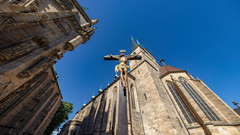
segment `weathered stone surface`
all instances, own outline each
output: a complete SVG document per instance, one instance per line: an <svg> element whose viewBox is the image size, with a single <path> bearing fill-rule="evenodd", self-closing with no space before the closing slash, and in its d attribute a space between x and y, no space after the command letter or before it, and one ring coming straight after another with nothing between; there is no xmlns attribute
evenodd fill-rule
<svg viewBox="0 0 240 135"><path fill-rule="evenodd" d="M43 134L54 115L60 105L62 96L57 81L57 77L54 69L52 66L56 63L56 59L61 59L64 53L70 50L74 50L78 45L87 41L94 32L95 28L91 28L98 20L91 21L78 3L74 0L4 0L0 2L0 106L0 134L32 134L39 135ZM70 49L63 49L66 43L70 44Z"/></svg>
<svg viewBox="0 0 240 135"><path fill-rule="evenodd" d="M240 134L240 117L229 107L211 90L200 80L196 80L184 70L181 70L166 72L164 76L160 76L159 72L160 68L166 68L159 65L148 51L140 46L139 46L131 53L137 53L142 56L142 60L138 61L131 60L129 64L131 68L128 79L128 85L126 93L126 101L121 94L123 92L118 78L113 82L86 105L79 110L73 120L66 123L61 130L60 135L88 134L105 135L113 134L118 135L145 135L143 134L150 135L185 135L189 134L194 135L222 135L236 135ZM190 90L183 86L179 78L184 78L194 90ZM178 96L172 94L167 82L173 83ZM186 114L183 114L183 110L188 111L187 115L191 114L194 120L191 124L187 119ZM220 118L219 120L209 119L210 114ZM96 129L92 131L92 124ZM123 122L127 121L127 127ZM183 103L187 108L183 108ZM181 102L177 99L181 98ZM128 111L126 114L124 110ZM98 129L100 125L101 130Z"/></svg>

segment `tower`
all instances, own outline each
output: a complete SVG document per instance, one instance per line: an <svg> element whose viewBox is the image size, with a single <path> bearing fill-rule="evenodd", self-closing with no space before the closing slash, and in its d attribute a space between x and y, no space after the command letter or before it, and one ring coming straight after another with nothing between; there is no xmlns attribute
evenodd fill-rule
<svg viewBox="0 0 240 135"><path fill-rule="evenodd" d="M59 87L55 70L53 66L56 62L56 59L61 59L66 51L72 51L78 46L86 42L92 35L96 28L91 27L99 21L90 19L81 7L76 0L1 0L0 5L0 134L35 134L39 135L43 134L60 105L62 97Z"/></svg>
<svg viewBox="0 0 240 135"><path fill-rule="evenodd" d="M122 90L119 78L117 78L85 106L84 106L77 112L75 117L64 125L59 135L68 134L99 134L103 135L108 134L115 134L120 135L130 134L142 135L140 134L155 135L159 134L166 135L173 134L178 135L195 134L199 135L224 134L228 134L233 135L240 134L240 117L227 105L209 88L199 79L194 79L187 71L166 65L162 59L160 60L162 64L158 64L152 54L145 48L133 41L133 50L130 54L137 54L142 56L142 60L138 61L133 60L129 62L130 68L127 84L126 96L122 95ZM126 99L126 103L122 102Z"/></svg>

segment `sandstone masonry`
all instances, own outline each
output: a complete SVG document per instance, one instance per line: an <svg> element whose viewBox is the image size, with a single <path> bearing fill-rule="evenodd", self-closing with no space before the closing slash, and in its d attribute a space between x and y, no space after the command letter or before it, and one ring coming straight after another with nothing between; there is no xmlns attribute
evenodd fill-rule
<svg viewBox="0 0 240 135"><path fill-rule="evenodd" d="M125 96L121 94L123 90L119 78L118 78L96 96L92 98L90 102L79 110L74 118L66 123L61 130L60 135L78 135L76 134L107 135L111 134L118 135L173 135L240 135L240 116L235 112L214 93L204 82L199 79L195 79L186 71L165 64L163 60L161 60L162 65L159 65L149 51L140 45L136 45L133 41L134 48L132 54L137 54L142 56L142 61L135 60L129 61L130 69L128 79L128 83ZM127 123L124 123L124 119L127 119ZM126 110L126 113L120 110Z"/></svg>
<svg viewBox="0 0 240 135"><path fill-rule="evenodd" d="M77 2L76 0L0 0L0 134L34 134L38 135L43 134L55 113L60 105L62 96L58 85L55 70L52 66L56 63L56 59L61 59L65 52L74 50L77 46L86 42L91 36L96 29L91 27L99 21L97 20L90 20L88 16Z"/></svg>

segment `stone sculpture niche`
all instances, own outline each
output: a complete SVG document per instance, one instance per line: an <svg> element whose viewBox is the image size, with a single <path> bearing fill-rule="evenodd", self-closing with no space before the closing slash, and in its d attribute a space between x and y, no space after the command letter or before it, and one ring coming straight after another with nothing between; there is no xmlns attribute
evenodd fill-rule
<svg viewBox="0 0 240 135"><path fill-rule="evenodd" d="M6 47L0 48L0 61L6 61L16 57L21 56L25 54L29 53L38 47L43 47L47 46L49 42L47 37L41 36L33 38L31 41L17 43L17 44L10 45Z"/></svg>

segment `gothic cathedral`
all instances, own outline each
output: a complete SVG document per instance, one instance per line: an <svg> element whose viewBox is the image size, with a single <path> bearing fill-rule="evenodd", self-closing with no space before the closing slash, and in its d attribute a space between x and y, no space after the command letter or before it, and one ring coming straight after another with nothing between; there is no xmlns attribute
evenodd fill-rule
<svg viewBox="0 0 240 135"><path fill-rule="evenodd" d="M161 64L158 64L150 52L139 44L137 45L133 40L133 50L130 54L137 54L142 56L142 60L138 61L133 60L129 62L130 68L127 80L127 88L124 92L119 77L116 77L114 81L103 90L99 90L99 94L79 110L73 120L67 122L63 127L59 135L73 135L77 134L94 135L106 135L110 134L119 135L200 135L240 135L240 117L209 88L204 82L199 79L194 79L188 72L165 64L163 60L160 60Z"/></svg>

